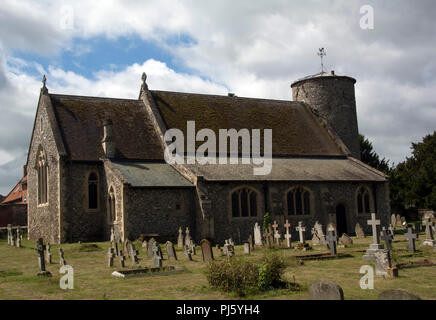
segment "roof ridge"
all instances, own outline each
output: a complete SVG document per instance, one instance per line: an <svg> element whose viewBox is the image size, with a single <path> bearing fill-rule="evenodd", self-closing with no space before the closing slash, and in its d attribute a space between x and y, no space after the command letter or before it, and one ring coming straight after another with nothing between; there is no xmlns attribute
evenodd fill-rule
<svg viewBox="0 0 436 320"><path fill-rule="evenodd" d="M83 99L87 100L92 99L110 100L129 101L141 102L143 101L138 99L120 98L107 97L87 96L74 95L62 94L57 94L49 93L49 96L58 97L65 97L77 99Z"/></svg>

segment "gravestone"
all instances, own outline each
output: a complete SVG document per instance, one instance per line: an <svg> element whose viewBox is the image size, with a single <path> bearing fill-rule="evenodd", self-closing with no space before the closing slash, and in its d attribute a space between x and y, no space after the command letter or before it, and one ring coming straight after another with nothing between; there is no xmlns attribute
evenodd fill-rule
<svg viewBox="0 0 436 320"><path fill-rule="evenodd" d="M35 247L35 249L37 252L38 257L38 261L39 271L37 275L40 276L51 276L51 274L50 272L46 270L45 260L45 256L44 252L46 248L44 244L43 243L43 239L41 238L39 238Z"/></svg>
<svg viewBox="0 0 436 320"><path fill-rule="evenodd" d="M46 248L46 261L48 264L52 264L52 259L51 248L50 243L47 243Z"/></svg>
<svg viewBox="0 0 436 320"><path fill-rule="evenodd" d="M403 289L390 289L392 290L388 290L384 291L379 295L378 300L421 300L420 297L407 291Z"/></svg>
<svg viewBox="0 0 436 320"><path fill-rule="evenodd" d="M114 243L115 247L115 252L116 256L119 256L119 250L118 243L116 242Z"/></svg>
<svg viewBox="0 0 436 320"><path fill-rule="evenodd" d="M248 240L249 246L250 246L250 250L254 250L253 237L250 233Z"/></svg>
<svg viewBox="0 0 436 320"><path fill-rule="evenodd" d="M8 244L12 246L13 245L13 241L12 228L11 224L8 224L7 227L7 232Z"/></svg>
<svg viewBox="0 0 436 320"><path fill-rule="evenodd" d="M340 242L344 245L349 245L353 244L353 241L351 237L344 233L343 234L341 238L340 237Z"/></svg>
<svg viewBox="0 0 436 320"><path fill-rule="evenodd" d="M189 246L190 245L186 245L185 243L184 250L184 254L187 258L189 261L193 261L192 256L192 251Z"/></svg>
<svg viewBox="0 0 436 320"><path fill-rule="evenodd" d="M384 249L384 246L380 243L378 227L380 224L380 220L377 220L376 217L375 213L371 213L371 220L366 221L372 228L373 237L373 241L369 248L370 249L367 249L365 254L363 257L364 260L375 260L375 254L380 250Z"/></svg>
<svg viewBox="0 0 436 320"><path fill-rule="evenodd" d="M123 269L125 266L125 257L122 249L120 249L119 252L118 260L120 264L120 265Z"/></svg>
<svg viewBox="0 0 436 320"><path fill-rule="evenodd" d="M413 252L415 252L415 239L419 238L418 237L418 235L413 233L411 227L408 227L408 232L404 234L405 238L409 241L409 250Z"/></svg>
<svg viewBox="0 0 436 320"><path fill-rule="evenodd" d="M16 236L17 236L16 245L19 249L21 247L22 239L21 231L20 227L17 227Z"/></svg>
<svg viewBox="0 0 436 320"><path fill-rule="evenodd" d="M321 240L317 233L316 229L314 228L311 229L312 237L312 245L319 245L321 244Z"/></svg>
<svg viewBox="0 0 436 320"><path fill-rule="evenodd" d="M165 245L168 258L168 260L172 259L177 260L177 256L176 253L173 243L171 241L167 241Z"/></svg>
<svg viewBox="0 0 436 320"><path fill-rule="evenodd" d="M151 238L148 243L147 256L148 258L152 258L153 256L153 246L156 241L154 238Z"/></svg>
<svg viewBox="0 0 436 320"><path fill-rule="evenodd" d="M425 233L425 238L422 243L423 246L429 246L433 247L435 246L435 242L433 234L433 230L432 228L434 223L432 222L430 218L427 218L423 220L423 225L424 225L426 229L425 228L426 235Z"/></svg>
<svg viewBox="0 0 436 320"><path fill-rule="evenodd" d="M394 228L392 224L389 224L388 229L388 231L393 241L395 234Z"/></svg>
<svg viewBox="0 0 436 320"><path fill-rule="evenodd" d="M288 219L286 219L286 222L284 226L286 230L285 236L286 242L288 248L291 248L291 237L292 239L290 232L289 233L291 225L288 221Z"/></svg>
<svg viewBox="0 0 436 320"><path fill-rule="evenodd" d="M337 253L336 247L337 241L337 237L334 232L332 230L328 232L327 240L331 251L331 255L336 255Z"/></svg>
<svg viewBox="0 0 436 320"><path fill-rule="evenodd" d="M107 258L108 256L108 267L113 267L114 263L114 256L115 258L114 247L113 249L112 247L108 249Z"/></svg>
<svg viewBox="0 0 436 320"><path fill-rule="evenodd" d="M190 246L191 242L191 239L189 227L187 227L185 233L186 233L185 238L185 245L186 245Z"/></svg>
<svg viewBox="0 0 436 320"><path fill-rule="evenodd" d="M148 254L148 244L147 240L144 240L142 243L142 248L144 252L145 250Z"/></svg>
<svg viewBox="0 0 436 320"><path fill-rule="evenodd" d="M383 227L381 232L380 235L381 239L385 242L386 245L386 249L390 251L392 248L391 244L392 238L392 237L388 231L387 231L385 227Z"/></svg>
<svg viewBox="0 0 436 320"><path fill-rule="evenodd" d="M66 261L64 257L64 252L62 248L59 248L59 253L60 263L61 267L63 265L67 265Z"/></svg>
<svg viewBox="0 0 436 320"><path fill-rule="evenodd" d="M271 227L268 227L266 231L267 232L264 232L265 243L267 248L272 248L272 243L273 245L272 238L272 232Z"/></svg>
<svg viewBox="0 0 436 320"><path fill-rule="evenodd" d="M356 223L355 229L355 233L358 239L359 238L365 238L365 234L363 230L363 229L359 223Z"/></svg>
<svg viewBox="0 0 436 320"><path fill-rule="evenodd" d="M309 288L309 292L310 300L344 300L344 296L343 291L341 287L335 283L331 281L319 281L312 284Z"/></svg>
<svg viewBox="0 0 436 320"><path fill-rule="evenodd" d="M177 245L179 248L183 248L184 244L183 231L181 227L179 227L178 234L178 240Z"/></svg>
<svg viewBox="0 0 436 320"><path fill-rule="evenodd" d="M204 239L200 241L200 245L202 253L203 260L204 262L208 262L214 260L213 253L210 242L206 239Z"/></svg>
<svg viewBox="0 0 436 320"><path fill-rule="evenodd" d="M256 221L254 228L254 241L256 246L262 246L262 236L260 227Z"/></svg>
<svg viewBox="0 0 436 320"><path fill-rule="evenodd" d="M217 254L221 256L222 256L224 255L223 250L218 243L216 246Z"/></svg>
<svg viewBox="0 0 436 320"><path fill-rule="evenodd" d="M111 243L115 242L114 228L112 226L111 228L110 238L110 242L113 242Z"/></svg>
<svg viewBox="0 0 436 320"><path fill-rule="evenodd" d="M401 217L398 213L396 216L396 224L397 226L401 226L402 223L401 218Z"/></svg>
<svg viewBox="0 0 436 320"><path fill-rule="evenodd" d="M133 264L137 266L139 265L138 252L136 249L135 245L130 242L128 244L130 257Z"/></svg>
<svg viewBox="0 0 436 320"><path fill-rule="evenodd" d="M249 256L250 252L250 247L249 243L244 243L244 254L248 254Z"/></svg>
<svg viewBox="0 0 436 320"><path fill-rule="evenodd" d="M298 227L296 227L296 231L300 232L299 233L299 239L300 243L305 243L304 232L305 230L306 232L306 228L304 227L302 222L300 220L298 223Z"/></svg>
<svg viewBox="0 0 436 320"><path fill-rule="evenodd" d="M275 242L278 247L280 247L280 243L281 235L278 230L275 230L274 233L274 237L276 241Z"/></svg>
<svg viewBox="0 0 436 320"><path fill-rule="evenodd" d="M159 247L155 241L152 246L153 257L152 258L152 264L151 268L162 268L162 257L160 253Z"/></svg>
<svg viewBox="0 0 436 320"><path fill-rule="evenodd" d="M381 276L387 276L388 274L388 269L392 268L390 256L390 251L385 249L380 249L382 250L377 250L374 254L375 267L376 275Z"/></svg>
<svg viewBox="0 0 436 320"><path fill-rule="evenodd" d="M327 225L327 229L326 227L327 232L332 231L336 234L334 235L337 235L337 229L335 223L331 222L330 221Z"/></svg>
<svg viewBox="0 0 436 320"><path fill-rule="evenodd" d="M394 225L394 228L397 224L397 220L395 214L392 214L391 217L391 223L393 227Z"/></svg>
<svg viewBox="0 0 436 320"><path fill-rule="evenodd" d="M225 255L229 258L233 257L234 253L234 248L232 244L230 244L229 240L226 240L225 243L224 247L224 251Z"/></svg>

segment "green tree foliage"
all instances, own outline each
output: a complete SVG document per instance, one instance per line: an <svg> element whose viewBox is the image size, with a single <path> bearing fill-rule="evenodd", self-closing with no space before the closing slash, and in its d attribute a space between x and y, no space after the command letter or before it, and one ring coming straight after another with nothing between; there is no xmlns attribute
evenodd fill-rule
<svg viewBox="0 0 436 320"><path fill-rule="evenodd" d="M264 216L263 223L262 231L264 232L267 231L268 228L271 224L271 220L270 216L268 212L266 212Z"/></svg>
<svg viewBox="0 0 436 320"><path fill-rule="evenodd" d="M393 204L406 208L413 206L420 208L427 208L436 209L436 131L423 138L422 142L412 143L412 156L407 158L404 162L399 163L391 175L390 185Z"/></svg>
<svg viewBox="0 0 436 320"><path fill-rule="evenodd" d="M389 161L384 158L380 160L379 155L374 151L372 143L368 139L363 136L365 135L360 134L360 151L361 161L382 172L388 175L393 171L389 164Z"/></svg>

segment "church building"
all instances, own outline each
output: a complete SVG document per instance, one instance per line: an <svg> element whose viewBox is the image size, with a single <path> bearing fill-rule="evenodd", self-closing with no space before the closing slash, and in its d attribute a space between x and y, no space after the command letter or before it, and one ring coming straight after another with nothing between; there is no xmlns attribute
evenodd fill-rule
<svg viewBox="0 0 436 320"><path fill-rule="evenodd" d="M358 129L354 86L356 81L352 78L325 72L295 81L291 86L293 101L289 101L189 93L149 90L144 73L139 99L123 99L65 95L49 93L44 80L39 99L27 161L27 179L28 229L30 239L43 238L51 243L109 240L112 227L117 239L136 239L142 234L158 234L161 238L176 239L179 227L189 228L194 239L198 242L204 237L220 244L231 236L237 243L248 238L256 221L261 225L265 211L282 226L287 219L292 226L293 240L297 238L296 227L301 220L306 227L307 238L316 220L325 226L329 223L335 224L339 237L342 233L353 234L356 222L366 229L370 213L375 213L384 226L388 224L390 215L388 177L360 161ZM253 170L254 164L202 164L198 163L170 164L165 161L164 152L168 144L164 137L168 129L178 129L187 137L187 121L195 121L196 130L209 129L217 134L220 129L272 130L272 168L268 175L254 175Z"/></svg>

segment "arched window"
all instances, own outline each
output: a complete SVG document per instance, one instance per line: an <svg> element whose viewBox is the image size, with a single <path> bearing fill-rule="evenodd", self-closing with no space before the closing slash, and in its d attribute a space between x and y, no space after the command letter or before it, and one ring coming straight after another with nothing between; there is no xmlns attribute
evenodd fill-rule
<svg viewBox="0 0 436 320"><path fill-rule="evenodd" d="M38 180L38 204L46 204L48 198L47 194L48 188L48 165L46 156L44 151L41 146L37 155L37 161L36 165Z"/></svg>
<svg viewBox="0 0 436 320"><path fill-rule="evenodd" d="M311 201L310 197L311 197L310 193L306 188L298 187L293 189L288 192L286 197L287 201L288 215L310 215L311 211Z"/></svg>
<svg viewBox="0 0 436 320"><path fill-rule="evenodd" d="M249 188L241 188L232 192L231 200L232 202L232 217L257 217L257 192Z"/></svg>
<svg viewBox="0 0 436 320"><path fill-rule="evenodd" d="M91 209L98 209L98 178L96 174L95 173L91 173L88 178L88 208Z"/></svg>
<svg viewBox="0 0 436 320"><path fill-rule="evenodd" d="M115 195L113 187L111 187L109 191L109 203L108 207L109 211L109 216L110 222L112 222L116 220L116 214Z"/></svg>
<svg viewBox="0 0 436 320"><path fill-rule="evenodd" d="M371 197L369 189L366 187L360 187L357 193L357 203L358 213L361 214L367 214L371 213L372 205L371 201Z"/></svg>

